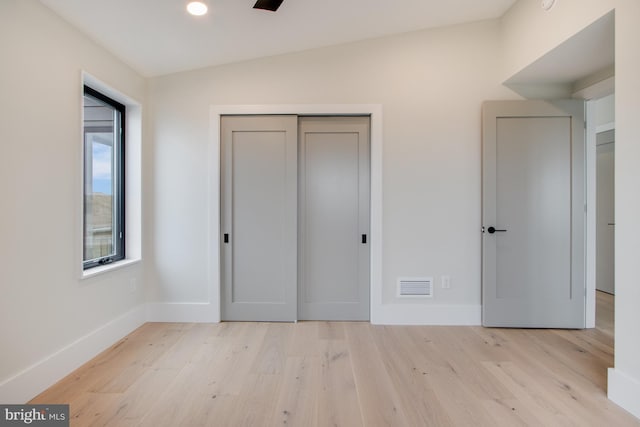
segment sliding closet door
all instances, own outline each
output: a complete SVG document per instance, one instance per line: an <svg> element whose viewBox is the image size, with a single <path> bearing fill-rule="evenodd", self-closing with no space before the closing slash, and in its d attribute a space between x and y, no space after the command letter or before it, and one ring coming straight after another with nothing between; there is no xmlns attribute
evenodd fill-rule
<svg viewBox="0 0 640 427"><path fill-rule="evenodd" d="M298 308L300 320L369 320L369 246L370 168L369 117L300 117L300 166L299 287Z"/></svg>
<svg viewBox="0 0 640 427"><path fill-rule="evenodd" d="M297 281L297 116L224 116L221 120L221 237L222 319L242 321L296 321Z"/></svg>

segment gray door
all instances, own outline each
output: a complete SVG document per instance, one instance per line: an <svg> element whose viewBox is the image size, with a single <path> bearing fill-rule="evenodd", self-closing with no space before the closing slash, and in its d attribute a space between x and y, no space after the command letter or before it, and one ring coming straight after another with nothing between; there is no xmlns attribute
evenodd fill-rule
<svg viewBox="0 0 640 427"><path fill-rule="evenodd" d="M614 185L615 162L614 157L615 151L614 130L597 134L596 193L596 288L601 291L613 294L615 293L614 254L615 230Z"/></svg>
<svg viewBox="0 0 640 427"><path fill-rule="evenodd" d="M297 116L226 116L221 118L221 233L223 237L221 244L222 320L257 321L296 321L297 245Z"/></svg>
<svg viewBox="0 0 640 427"><path fill-rule="evenodd" d="M369 320L369 246L370 168L369 117L300 117L300 151L299 296L298 300L300 320Z"/></svg>
<svg viewBox="0 0 640 427"><path fill-rule="evenodd" d="M482 219L484 231L482 237L483 325L488 326L524 327L583 328L585 324L584 235L584 105L582 101L491 101L483 104L483 198Z"/></svg>

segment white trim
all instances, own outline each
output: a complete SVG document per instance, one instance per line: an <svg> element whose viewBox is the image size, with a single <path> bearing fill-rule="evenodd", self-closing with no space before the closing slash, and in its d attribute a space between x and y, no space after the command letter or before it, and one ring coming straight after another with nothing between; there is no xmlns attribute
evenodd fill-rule
<svg viewBox="0 0 640 427"><path fill-rule="evenodd" d="M210 267L209 272L209 300L211 304L211 318L220 321L220 255L219 250L220 232L219 228L220 220L219 188L220 184L220 116L226 115L276 114L309 115L370 115L371 119L371 250L370 258L371 296L371 323L379 323L382 315L382 148L383 141L382 124L382 104L338 104L316 105L299 104L301 105L212 105L210 111L209 178L209 237L210 241L209 250Z"/></svg>
<svg viewBox="0 0 640 427"><path fill-rule="evenodd" d="M141 103L117 90L85 71L81 71L80 92L81 96L79 101L80 117L80 141L79 168L80 172L78 205L79 209L80 227L76 255L78 274L79 279L88 278L137 263L142 260L142 107ZM105 266L95 267L88 270L83 270L84 220L84 147L83 134L84 112L84 85L87 85L109 97L125 105L127 110L125 120L125 218L126 231L125 242L125 259Z"/></svg>
<svg viewBox="0 0 640 427"><path fill-rule="evenodd" d="M586 86L573 93L573 98L585 100L586 127L585 132L585 199L586 207L585 230L585 328L595 328L596 316L596 222L596 189L597 133L613 129L616 123L608 123L597 127L597 102L600 98L613 94L615 90L615 82L614 69L605 71L612 74L592 84L588 80ZM577 82L581 85L586 82Z"/></svg>
<svg viewBox="0 0 640 427"><path fill-rule="evenodd" d="M164 322L187 323L216 323L220 320L214 316L215 311L213 303L148 303L146 306L146 318L147 322Z"/></svg>
<svg viewBox="0 0 640 427"><path fill-rule="evenodd" d="M636 417L640 419L640 399L637 398L640 396L640 382L620 370L613 368L609 368L608 373L608 398L615 403Z"/></svg>
<svg viewBox="0 0 640 427"><path fill-rule="evenodd" d="M384 304L378 308L378 314L375 320L370 323L385 325L421 325L474 326L481 325L481 305L437 305L415 304Z"/></svg>
<svg viewBox="0 0 640 427"><path fill-rule="evenodd" d="M595 100L588 100L585 104L586 121L585 144L585 199L586 207L585 232L585 328L595 328L596 316L596 204L596 114L596 109L597 105Z"/></svg>
<svg viewBox="0 0 640 427"><path fill-rule="evenodd" d="M145 311L143 306L139 306L98 328L20 372L0 384L0 401L4 404L22 404L30 400L49 387L145 323Z"/></svg>
<svg viewBox="0 0 640 427"><path fill-rule="evenodd" d="M141 259L129 259L125 258L124 260L117 261L107 265L94 267L83 271L81 279L87 279L110 272L116 270L124 268L141 262Z"/></svg>

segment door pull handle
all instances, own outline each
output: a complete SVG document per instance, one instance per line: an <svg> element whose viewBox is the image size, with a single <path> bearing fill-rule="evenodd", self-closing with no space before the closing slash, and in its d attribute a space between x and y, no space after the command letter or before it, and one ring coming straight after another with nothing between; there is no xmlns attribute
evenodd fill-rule
<svg viewBox="0 0 640 427"><path fill-rule="evenodd" d="M497 232L505 232L508 230L504 229L496 229L495 227L491 226L487 228L487 230L489 234L493 234Z"/></svg>

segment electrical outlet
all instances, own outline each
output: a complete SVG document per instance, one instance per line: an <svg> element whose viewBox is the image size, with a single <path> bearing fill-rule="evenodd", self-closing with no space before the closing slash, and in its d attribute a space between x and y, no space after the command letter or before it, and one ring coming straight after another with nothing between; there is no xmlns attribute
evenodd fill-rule
<svg viewBox="0 0 640 427"><path fill-rule="evenodd" d="M450 287L450 276L446 275L442 275L444 276L441 276L441 287L444 289L449 289Z"/></svg>

